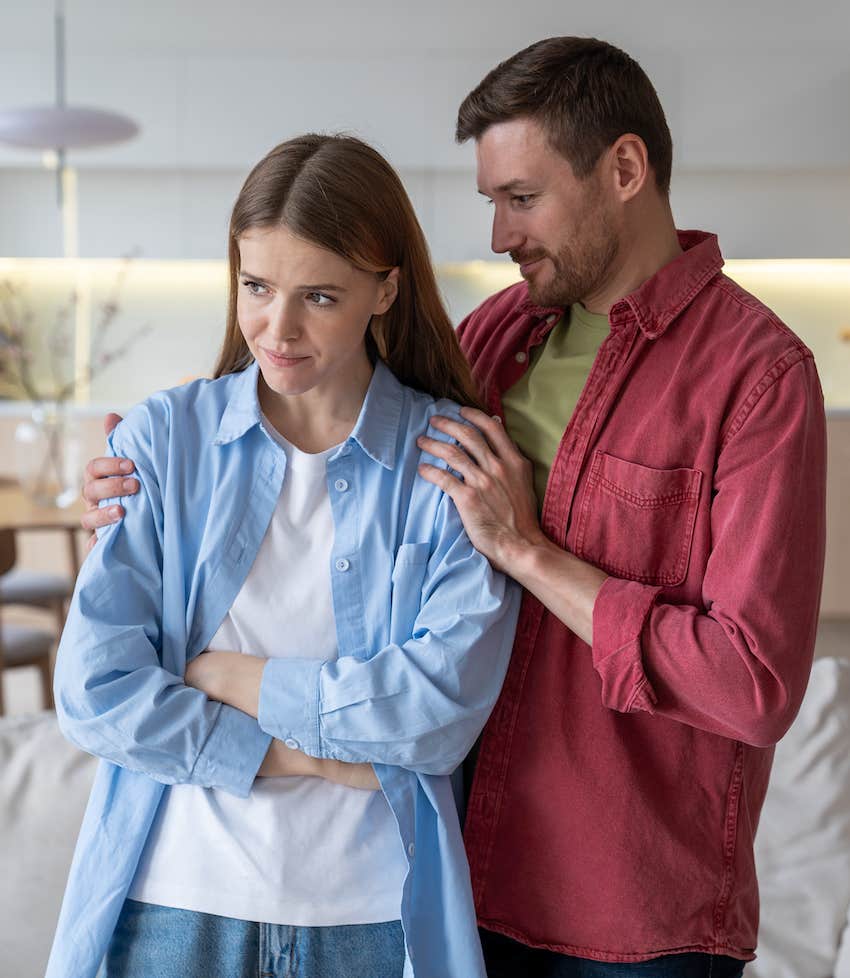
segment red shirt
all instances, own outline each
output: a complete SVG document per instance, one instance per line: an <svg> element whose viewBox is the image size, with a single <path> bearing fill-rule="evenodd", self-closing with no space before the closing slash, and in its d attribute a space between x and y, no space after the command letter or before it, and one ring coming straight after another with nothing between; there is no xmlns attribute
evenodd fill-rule
<svg viewBox="0 0 850 978"><path fill-rule="evenodd" d="M610 309L610 328L555 457L543 506L542 527L549 539L610 574L594 604L592 649L526 592L509 673L483 737L467 815L465 834L480 925L530 945L603 961L639 961L674 952L699 951L751 959L756 944L758 899L752 844L776 743L798 712L811 666L824 559L825 431L823 400L811 352L771 311L721 273L723 261L714 235L682 232L683 254ZM460 327L460 339L493 414L562 311L532 306L523 282L485 301Z"/></svg>

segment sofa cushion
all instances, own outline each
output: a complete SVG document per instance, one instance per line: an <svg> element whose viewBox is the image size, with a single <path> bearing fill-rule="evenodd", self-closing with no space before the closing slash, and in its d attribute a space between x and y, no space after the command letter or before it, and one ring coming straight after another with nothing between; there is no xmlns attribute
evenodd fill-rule
<svg viewBox="0 0 850 978"><path fill-rule="evenodd" d="M60 733L54 712L46 711L35 715L0 717L0 903L0 943L4 975L34 978L44 972L70 863L97 762L67 742Z"/></svg>
<svg viewBox="0 0 850 978"><path fill-rule="evenodd" d="M815 661L807 693L795 723L777 747L772 775L756 839L756 858L761 897L761 918L757 960L746 968L746 978L850 978L850 941L845 935L850 905L850 660L824 657ZM843 963L837 964L838 949L843 940Z"/></svg>

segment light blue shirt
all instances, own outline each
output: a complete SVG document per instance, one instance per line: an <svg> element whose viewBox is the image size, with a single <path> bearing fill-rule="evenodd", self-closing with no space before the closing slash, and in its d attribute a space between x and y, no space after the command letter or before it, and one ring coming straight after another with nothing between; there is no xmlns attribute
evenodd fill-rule
<svg viewBox="0 0 850 978"><path fill-rule="evenodd" d="M520 598L519 587L498 574L471 545L451 499L416 473L422 454L414 442L436 412L458 417L456 405L405 388L379 361L355 428L327 461L327 483L335 529L330 569L339 648L338 660L269 659L263 672L258 721L183 684L186 662L206 648L242 586L273 514L286 473L286 456L260 423L256 363L243 372L158 393L131 411L109 438L110 453L134 459L142 490L125 501L126 519L99 532L99 542L82 566L59 649L55 678L56 707L62 730L76 745L102 758L84 817L46 978L92 978L103 958L166 784L192 784L247 795L273 736L316 757L372 763L397 823L409 864L400 910L407 943L406 978L483 978L484 974L464 849L450 776L468 752L496 700L508 663Z"/></svg>

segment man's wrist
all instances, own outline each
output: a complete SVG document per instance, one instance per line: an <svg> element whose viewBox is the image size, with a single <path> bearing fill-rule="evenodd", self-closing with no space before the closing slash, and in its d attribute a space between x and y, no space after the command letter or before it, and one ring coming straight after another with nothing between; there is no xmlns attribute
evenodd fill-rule
<svg viewBox="0 0 850 978"><path fill-rule="evenodd" d="M532 540L516 537L506 542L500 555L500 565L505 568L505 572L521 584L527 589L532 590L532 583L545 573L546 564L551 562L554 550L559 554L564 552L541 533L539 537Z"/></svg>

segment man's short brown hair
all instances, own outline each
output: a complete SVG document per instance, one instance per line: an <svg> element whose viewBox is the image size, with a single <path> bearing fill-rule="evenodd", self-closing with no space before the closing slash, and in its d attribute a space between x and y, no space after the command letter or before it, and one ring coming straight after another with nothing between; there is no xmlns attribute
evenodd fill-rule
<svg viewBox="0 0 850 978"><path fill-rule="evenodd" d="M459 143L480 138L491 125L519 118L532 118L546 131L551 147L567 159L578 178L590 175L603 152L623 134L632 133L644 140L659 191L669 193L672 158L672 141L664 113L653 85L639 64L623 51L595 38L555 37L536 42L495 67L464 100L458 112L456 138Z"/></svg>

